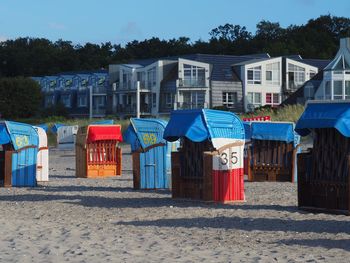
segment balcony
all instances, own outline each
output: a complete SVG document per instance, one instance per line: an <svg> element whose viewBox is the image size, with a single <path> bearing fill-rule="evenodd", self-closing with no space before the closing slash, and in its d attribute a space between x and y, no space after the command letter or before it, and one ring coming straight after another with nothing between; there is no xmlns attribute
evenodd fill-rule
<svg viewBox="0 0 350 263"><path fill-rule="evenodd" d="M123 105L119 104L118 106L117 104L116 111L118 113L129 114L136 115L136 104L131 104ZM147 115L151 114L151 109L150 105L146 104L141 104L140 107L140 114L143 115Z"/></svg>
<svg viewBox="0 0 350 263"><path fill-rule="evenodd" d="M205 78L186 78L184 79L178 79L178 86L181 87L206 87L206 85Z"/></svg>
<svg viewBox="0 0 350 263"><path fill-rule="evenodd" d="M208 103L202 102L204 103L193 103L181 102L183 103L178 102L177 105L177 109L199 109L208 108Z"/></svg>

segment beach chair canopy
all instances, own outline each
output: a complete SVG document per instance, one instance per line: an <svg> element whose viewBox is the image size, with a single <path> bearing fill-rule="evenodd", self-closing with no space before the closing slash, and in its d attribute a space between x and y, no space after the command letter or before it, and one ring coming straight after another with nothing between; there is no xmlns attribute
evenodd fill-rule
<svg viewBox="0 0 350 263"><path fill-rule="evenodd" d="M87 135L87 143L90 143L98 141L111 140L115 140L120 142L122 141L121 126L119 125L90 125L88 126Z"/></svg>
<svg viewBox="0 0 350 263"><path fill-rule="evenodd" d="M51 129L51 131L55 134L57 134L58 128L66 125L63 124L57 123L53 125Z"/></svg>
<svg viewBox="0 0 350 263"><path fill-rule="evenodd" d="M170 120L164 132L164 138L169 141L175 141L182 137L185 137L194 142L201 142L208 139L212 142L214 147L218 148L213 139L220 138L244 140L245 136L245 132L242 121L234 114L230 112L206 109L197 109L195 110L176 110L171 113Z"/></svg>
<svg viewBox="0 0 350 263"><path fill-rule="evenodd" d="M38 147L39 143L38 135L34 127L28 124L21 123L9 121L5 121L0 123L0 144L6 144L11 143L13 147L16 151L28 146L34 146Z"/></svg>
<svg viewBox="0 0 350 263"><path fill-rule="evenodd" d="M251 132L252 127L252 125L251 127L252 122L244 121L243 123L245 131L245 139L247 140L251 140L251 136L252 130Z"/></svg>
<svg viewBox="0 0 350 263"><path fill-rule="evenodd" d="M285 122L252 122L251 125L251 138L254 139L261 140L284 141L288 143L293 142L294 142L295 138L294 127L294 123L290 122L291 123Z"/></svg>
<svg viewBox="0 0 350 263"><path fill-rule="evenodd" d="M346 102L309 102L304 112L301 116L296 125L295 131L302 136L306 136L310 133L312 129L319 128L334 128L338 130L342 135L346 137L350 137L350 102Z"/></svg>
<svg viewBox="0 0 350 263"><path fill-rule="evenodd" d="M131 145L131 151L135 151L141 148L144 149L152 145L162 143L167 143L163 137L165 128L167 124L167 122L163 120L156 119L130 118L130 124L128 128L123 135L124 141Z"/></svg>

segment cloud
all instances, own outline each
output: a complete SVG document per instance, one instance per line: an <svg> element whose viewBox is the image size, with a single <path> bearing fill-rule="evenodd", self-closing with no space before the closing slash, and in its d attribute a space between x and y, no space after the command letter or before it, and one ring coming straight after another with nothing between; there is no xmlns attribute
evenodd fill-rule
<svg viewBox="0 0 350 263"><path fill-rule="evenodd" d="M56 30L64 30L66 28L65 25L59 23L53 22L52 22L48 24L49 28Z"/></svg>

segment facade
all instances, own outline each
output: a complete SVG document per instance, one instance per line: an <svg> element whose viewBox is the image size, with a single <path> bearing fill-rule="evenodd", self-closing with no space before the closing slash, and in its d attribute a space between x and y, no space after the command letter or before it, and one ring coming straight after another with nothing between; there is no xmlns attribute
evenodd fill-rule
<svg viewBox="0 0 350 263"><path fill-rule="evenodd" d="M282 103L285 104L305 104L309 100L350 100L350 38L344 38L340 40L340 47L334 59L330 61L326 61L327 63L322 71L321 71L309 81L300 87L301 88Z"/></svg>
<svg viewBox="0 0 350 263"><path fill-rule="evenodd" d="M344 38L340 40L340 47L334 59L326 66L324 70L323 79L318 89L314 91L314 99L319 100L350 100L350 38Z"/></svg>
<svg viewBox="0 0 350 263"><path fill-rule="evenodd" d="M276 107L302 85L309 80L325 67L329 61L303 59L299 56L281 57L270 57L267 53L241 56L201 54L193 54L155 59L138 60L127 64L111 64L108 71L64 73L55 76L33 77L41 85L44 95L44 108L61 103L67 108L71 116L80 117L88 117L91 112L92 117L102 117L108 114L113 114L122 119L137 116L137 111L140 117L153 117L168 116L172 110L181 109L201 109L205 108L226 109L236 113L248 112L254 110L254 108L267 105Z"/></svg>
<svg viewBox="0 0 350 263"><path fill-rule="evenodd" d="M91 112L92 117L102 117L106 115L107 111L107 92L109 89L109 77L107 71L95 71L89 72L64 73L53 76L33 77L33 79L39 83L41 87L44 96L43 107L48 108L61 104L68 110L70 116L75 117L89 117Z"/></svg>

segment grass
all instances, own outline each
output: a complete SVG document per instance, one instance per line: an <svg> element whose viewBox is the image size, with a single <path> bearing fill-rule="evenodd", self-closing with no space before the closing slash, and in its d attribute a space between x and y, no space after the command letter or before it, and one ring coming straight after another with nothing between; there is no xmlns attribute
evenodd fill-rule
<svg viewBox="0 0 350 263"><path fill-rule="evenodd" d="M304 111L304 106L298 104L296 105L290 105L282 107L277 109L265 108L263 107L257 110L253 113L247 114L243 114L242 113L241 118L247 118L257 116L270 116L272 121L279 121L292 122L296 123Z"/></svg>

